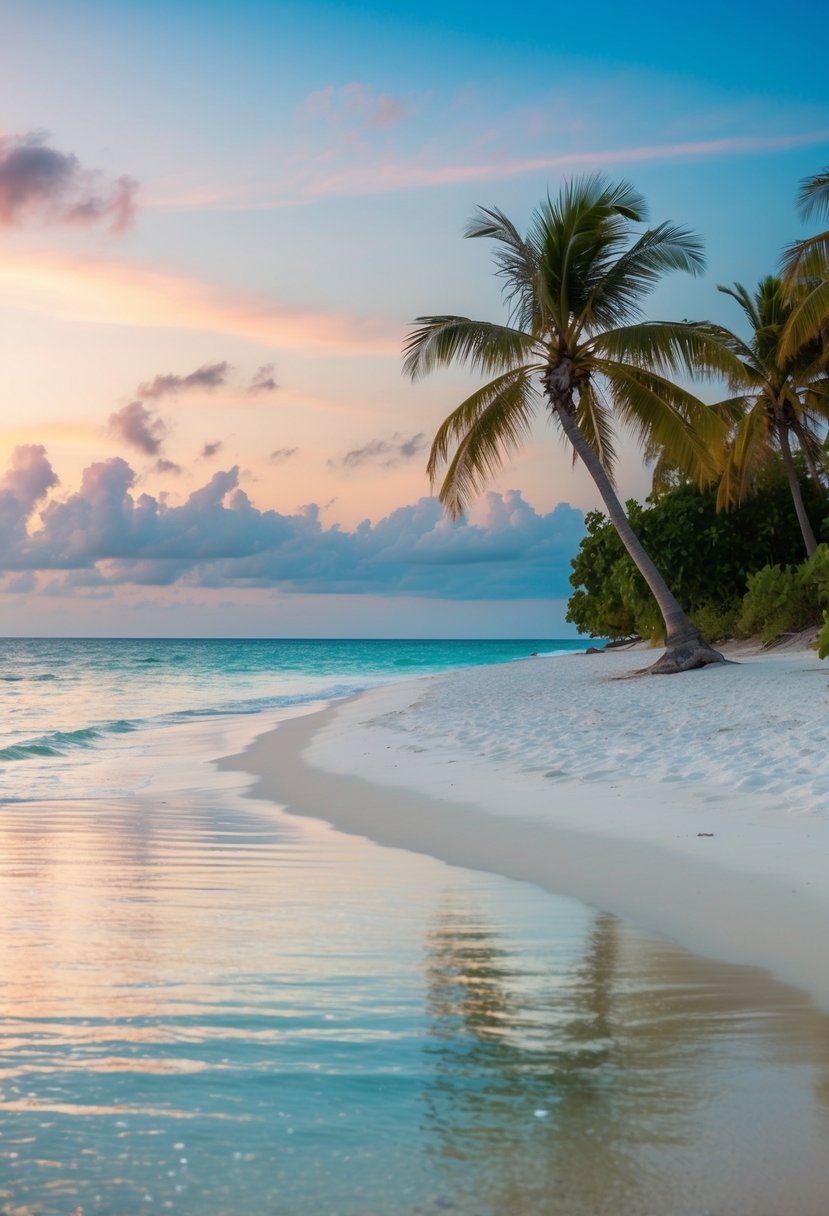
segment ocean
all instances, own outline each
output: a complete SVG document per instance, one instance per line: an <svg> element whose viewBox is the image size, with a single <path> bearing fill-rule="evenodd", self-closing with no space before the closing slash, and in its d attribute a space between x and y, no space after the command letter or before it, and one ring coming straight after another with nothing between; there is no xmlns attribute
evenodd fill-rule
<svg viewBox="0 0 829 1216"><path fill-rule="evenodd" d="M817 1216L825 1210L829 1108L829 1021L801 996L754 971L699 959L599 911L523 884L374 844L249 796L246 775L213 765L286 717L389 680L583 648L580 642L519 642L6 640L0 672L0 1212L9 1216L111 1216L171 1212L192 1216L595 1216L599 1213L754 1216L787 1210Z"/></svg>
<svg viewBox="0 0 829 1216"><path fill-rule="evenodd" d="M400 677L431 674L468 665L506 662L537 654L572 652L586 647L582 640L474 641L136 639L6 639L0 642L0 796L5 802L46 796L67 797L106 793L107 787L98 785L98 762L105 756L109 763L107 773L142 751L149 733L174 730L184 722L239 715L266 715L271 711L330 701ZM128 792L116 781L117 792Z"/></svg>

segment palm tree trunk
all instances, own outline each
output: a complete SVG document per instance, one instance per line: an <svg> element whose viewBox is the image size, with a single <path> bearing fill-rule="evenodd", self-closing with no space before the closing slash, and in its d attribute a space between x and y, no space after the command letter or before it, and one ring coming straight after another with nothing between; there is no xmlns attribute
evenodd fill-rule
<svg viewBox="0 0 829 1216"><path fill-rule="evenodd" d="M776 427L782 456L788 482L794 505L808 557L812 556L816 550L817 544L813 529L805 509L800 484L794 464L789 441L788 428L785 422L778 422Z"/></svg>
<svg viewBox="0 0 829 1216"><path fill-rule="evenodd" d="M721 655L707 644L687 616L633 530L617 495L600 460L585 438L566 404L559 405L553 399L551 403L566 435L593 479L606 507L608 515L628 553L654 596L665 624L665 653L650 670L657 673L687 670L712 663L725 661Z"/></svg>

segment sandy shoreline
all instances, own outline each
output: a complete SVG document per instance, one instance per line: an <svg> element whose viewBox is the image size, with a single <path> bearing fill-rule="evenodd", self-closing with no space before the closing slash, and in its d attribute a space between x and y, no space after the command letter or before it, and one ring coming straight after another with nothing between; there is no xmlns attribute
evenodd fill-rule
<svg viewBox="0 0 829 1216"><path fill-rule="evenodd" d="M641 652L564 656L463 671L386 686L318 713L285 722L221 764L256 776L252 793L376 841L537 884L551 891L573 896L713 958L765 967L777 977L809 992L829 1010L829 750L826 746L829 671L810 650L741 658L740 665L636 682L615 678L643 665Z"/></svg>

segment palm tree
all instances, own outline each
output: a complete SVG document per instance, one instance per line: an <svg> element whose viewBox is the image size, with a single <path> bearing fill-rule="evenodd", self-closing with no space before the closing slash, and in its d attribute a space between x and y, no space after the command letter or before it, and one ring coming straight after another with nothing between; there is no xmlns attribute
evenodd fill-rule
<svg viewBox="0 0 829 1216"><path fill-rule="evenodd" d="M713 408L730 421L733 428L718 492L718 509L740 501L777 449L781 454L807 555L812 555L818 545L805 506L789 440L793 434L803 453L817 488L823 490L818 467L822 459L821 435L829 418L829 382L821 364L821 342L816 338L785 356L781 344L791 318L800 305L806 288L787 292L783 279L770 275L760 281L753 296L738 282L731 288L720 286L719 290L737 300L751 327L751 339L744 341L723 327L709 326L711 332L734 357L735 365L727 377L729 390L735 396Z"/></svg>
<svg viewBox="0 0 829 1216"><path fill-rule="evenodd" d="M704 328L684 322L644 322L639 302L667 270L697 272L704 266L700 240L685 229L664 223L635 236L632 226L646 220L645 200L626 182L613 184L597 175L565 184L556 203L548 198L534 213L526 239L499 209L480 207L466 229L467 238L491 237L497 244L495 259L510 314L506 326L452 315L419 317L405 344L404 370L413 380L456 361L493 378L459 405L439 427L427 467L434 486L440 468L447 466L438 496L451 516L458 517L504 459L528 433L533 415L544 407L556 421L593 478L621 540L654 595L664 620L666 650L650 671L673 673L724 660L702 640L634 533L613 486L614 444L613 413L640 438L675 452L679 463L712 463L708 451L722 423L692 395L665 376L679 370L690 372L720 357Z"/></svg>
<svg viewBox="0 0 829 1216"><path fill-rule="evenodd" d="M811 237L790 245L784 254L784 269L787 286L800 289L797 304L793 309L781 345L781 354L787 359L800 348L817 339L822 342L825 353L829 347L829 228ZM813 216L829 218L829 165L815 175L802 180L798 198L798 205L801 216L805 219Z"/></svg>

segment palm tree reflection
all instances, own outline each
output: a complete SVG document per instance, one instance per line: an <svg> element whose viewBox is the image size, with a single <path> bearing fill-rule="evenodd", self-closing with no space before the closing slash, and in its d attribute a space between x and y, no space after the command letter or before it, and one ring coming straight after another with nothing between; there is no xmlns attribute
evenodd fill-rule
<svg viewBox="0 0 829 1216"><path fill-rule="evenodd" d="M694 958L672 947L629 934L608 914L596 914L579 957L562 957L560 947L530 964L471 906L446 901L426 939L430 1072L424 1095L426 1143L456 1196L488 1195L490 1206L479 1210L522 1214L566 1212L568 1216L593 1216L598 1211L671 1210L689 1202L687 1169L708 1134L709 1103L723 1092L718 1059L742 1034L769 1036L769 1027L791 998L779 997L778 1006L761 1025L750 1002L751 989L733 968Z"/></svg>

